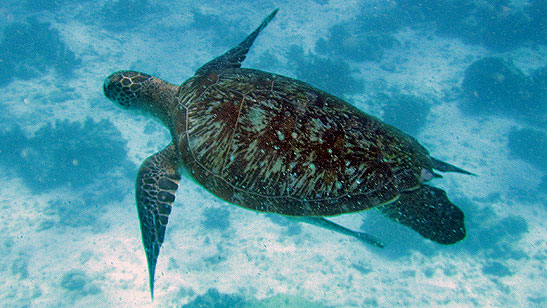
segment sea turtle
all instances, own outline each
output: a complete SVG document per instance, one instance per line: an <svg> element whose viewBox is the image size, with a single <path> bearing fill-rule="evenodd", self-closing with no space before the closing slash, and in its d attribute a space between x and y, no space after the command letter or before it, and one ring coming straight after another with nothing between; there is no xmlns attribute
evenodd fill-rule
<svg viewBox="0 0 547 308"><path fill-rule="evenodd" d="M166 148L146 159L138 171L136 186L136 199L143 242L148 264L150 290L153 297L155 267L181 174L185 175L221 199L252 210L281 214L352 236L382 248L381 242L368 234L347 229L323 217L361 211L375 207L390 218L415 230L425 237L441 244L454 244L465 237L464 213L449 201L444 191L423 183L438 176L434 171L470 173L431 157L426 149L412 137L372 116L366 114L340 99L303 82L288 77L240 66L255 39L276 14L276 9L249 36L238 45L199 68L193 77L178 86L147 74L133 71L118 71L106 77L103 87L105 96L125 109L137 110L152 116L169 128L173 140Z"/></svg>

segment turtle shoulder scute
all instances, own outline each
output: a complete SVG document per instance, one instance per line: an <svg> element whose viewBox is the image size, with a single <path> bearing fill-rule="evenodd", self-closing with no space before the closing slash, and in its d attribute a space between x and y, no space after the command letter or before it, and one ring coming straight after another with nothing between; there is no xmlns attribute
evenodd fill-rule
<svg viewBox="0 0 547 308"><path fill-rule="evenodd" d="M242 68L229 68L231 69L209 71L206 75L193 76L192 80L192 84L186 92L193 92L191 96L198 97L207 90L207 95L203 96L203 99L208 99L214 97L210 95L223 95L229 92L238 94L242 98L260 97L261 99L268 98L272 99L277 98L281 98L290 90L286 85L288 82L284 80L286 77L279 75L254 69ZM273 93L277 93L276 97Z"/></svg>

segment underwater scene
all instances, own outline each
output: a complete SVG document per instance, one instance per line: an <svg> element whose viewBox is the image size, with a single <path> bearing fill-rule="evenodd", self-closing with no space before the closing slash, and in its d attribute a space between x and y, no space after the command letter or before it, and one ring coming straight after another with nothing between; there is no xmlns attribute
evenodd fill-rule
<svg viewBox="0 0 547 308"><path fill-rule="evenodd" d="M547 307L547 0L402 0L218 1L96 0L4 0L0 6L0 240L0 307L215 307Z"/></svg>

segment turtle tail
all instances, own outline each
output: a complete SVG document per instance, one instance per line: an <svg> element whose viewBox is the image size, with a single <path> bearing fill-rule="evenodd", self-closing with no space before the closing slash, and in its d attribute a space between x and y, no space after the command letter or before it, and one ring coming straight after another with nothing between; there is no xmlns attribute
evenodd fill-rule
<svg viewBox="0 0 547 308"><path fill-rule="evenodd" d="M432 157L430 157L433 164L433 168L442 172L454 172L471 175L476 176L476 174L470 172L460 168Z"/></svg>

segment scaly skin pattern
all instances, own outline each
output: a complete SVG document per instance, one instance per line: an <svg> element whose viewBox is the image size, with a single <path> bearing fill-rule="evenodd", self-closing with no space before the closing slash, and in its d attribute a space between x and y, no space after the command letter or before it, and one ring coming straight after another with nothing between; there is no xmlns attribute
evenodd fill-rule
<svg viewBox="0 0 547 308"><path fill-rule="evenodd" d="M175 97L179 90L179 86L174 85L163 80L144 73L133 71L117 71L106 78L103 88L106 97L118 103L120 107L142 113L146 115L150 115L164 124L168 127L172 126L170 114L177 101Z"/></svg>
<svg viewBox="0 0 547 308"><path fill-rule="evenodd" d="M150 282L150 289L153 297L154 284L153 283L156 264L162 243L163 243L169 215L171 211L180 179L180 175L177 170L178 154L174 145L170 144L168 147L146 159L141 166L138 173L136 187L136 197L138 214L141 227L142 239L146 254L149 272Z"/></svg>
<svg viewBox="0 0 547 308"><path fill-rule="evenodd" d="M214 194L227 201L254 210L297 216L326 216L358 211L395 200L401 192L415 189L421 185L423 171L432 172L432 164L428 153L415 139L353 107L340 99L294 79L257 70L237 68L223 71L212 71L202 76L196 76L183 84L177 95L179 101L173 114L174 132L186 168L199 183Z"/></svg>

